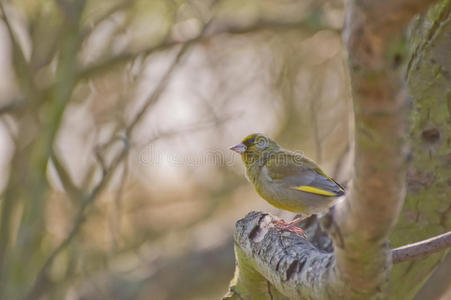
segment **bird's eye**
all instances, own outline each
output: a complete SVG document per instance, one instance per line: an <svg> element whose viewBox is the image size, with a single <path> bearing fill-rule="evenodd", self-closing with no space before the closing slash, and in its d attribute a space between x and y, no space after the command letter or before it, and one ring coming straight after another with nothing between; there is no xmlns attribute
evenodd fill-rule
<svg viewBox="0 0 451 300"><path fill-rule="evenodd" d="M268 145L269 144L267 139L263 137L258 137L256 140L255 144L261 149L263 149L267 147Z"/></svg>

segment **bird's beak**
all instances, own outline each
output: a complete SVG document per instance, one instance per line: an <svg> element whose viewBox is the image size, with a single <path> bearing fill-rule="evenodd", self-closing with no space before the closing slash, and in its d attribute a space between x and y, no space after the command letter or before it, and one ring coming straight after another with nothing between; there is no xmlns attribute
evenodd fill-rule
<svg viewBox="0 0 451 300"><path fill-rule="evenodd" d="M246 151L247 149L247 148L244 144L240 143L241 144L238 144L229 148L231 150L235 152L240 154Z"/></svg>

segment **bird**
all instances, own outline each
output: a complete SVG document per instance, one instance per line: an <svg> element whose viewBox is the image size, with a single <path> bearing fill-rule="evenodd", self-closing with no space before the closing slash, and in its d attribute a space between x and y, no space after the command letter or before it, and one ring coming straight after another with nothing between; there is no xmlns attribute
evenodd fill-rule
<svg viewBox="0 0 451 300"><path fill-rule="evenodd" d="M300 221L313 214L317 214L327 209L334 204L337 199L345 194L345 188L329 176L312 160L300 153L283 149L273 140L260 133L255 133L247 136L238 144L229 148L240 155L246 169L246 177L253 185L260 196L269 203L278 208L303 215L303 217L297 218L290 222L281 221L274 221L276 227L294 232L305 236L304 230L295 226Z"/></svg>

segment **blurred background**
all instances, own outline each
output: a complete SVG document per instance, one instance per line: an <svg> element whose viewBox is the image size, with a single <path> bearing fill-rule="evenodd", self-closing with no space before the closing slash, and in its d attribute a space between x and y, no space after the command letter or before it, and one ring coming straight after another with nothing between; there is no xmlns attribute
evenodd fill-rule
<svg viewBox="0 0 451 300"><path fill-rule="evenodd" d="M341 39L344 2L337 0L311 1L235 0L54 0L11 0L1 2L0 44L0 158L1 223L0 236L0 299L217 299L225 294L234 269L233 234L235 222L251 210L263 210L290 220L291 215L273 208L260 198L246 180L240 157L227 149L250 133L261 132L275 139L286 148L302 152L316 161L340 182L346 184L350 176L352 111L344 51Z"/></svg>

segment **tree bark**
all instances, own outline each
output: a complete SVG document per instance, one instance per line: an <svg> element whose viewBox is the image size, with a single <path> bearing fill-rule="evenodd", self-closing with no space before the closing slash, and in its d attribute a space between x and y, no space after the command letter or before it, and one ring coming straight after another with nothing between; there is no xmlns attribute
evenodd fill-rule
<svg viewBox="0 0 451 300"><path fill-rule="evenodd" d="M411 27L409 42L410 57L408 61L406 82L412 102L410 117L410 137L411 151L408 169L407 185L407 195L404 207L397 224L390 236L392 247L396 247L426 239L451 230L451 155L450 151L451 139L451 57L450 53L451 45L451 1L443 0L433 6L425 15L416 18ZM412 299L442 261L445 251L417 260L395 265L391 279L392 290L390 294L390 299Z"/></svg>
<svg viewBox="0 0 451 300"><path fill-rule="evenodd" d="M235 235L236 273L225 299L376 299L387 297L392 264L392 258L388 238L398 218L406 194L405 177L407 147L404 141L407 135L406 125L408 108L407 94L400 76L400 55L403 49L402 29L414 15L425 10L433 1L351 1L348 6L344 37L348 52L356 122L355 137L356 150L353 186L347 195L323 221L333 241L334 249L333 254L323 252L302 238L277 231L271 225L271 217L252 213L238 222Z"/></svg>
<svg viewBox="0 0 451 300"><path fill-rule="evenodd" d="M267 298L274 299L298 298L307 299L332 299L343 298L339 286L326 285L321 281L336 275L328 273L334 271L327 267L335 262L328 238L323 231L319 230L318 223L305 224L308 228L308 240L296 234L288 232L282 233L273 227L274 217L260 212L251 212L243 219L237 222L237 228L235 238L235 254L239 266L231 290L225 299L263 299ZM394 264L403 262L410 257L430 254L451 247L451 231L432 239L391 250L392 259ZM315 242L314 246L310 241Z"/></svg>

